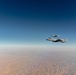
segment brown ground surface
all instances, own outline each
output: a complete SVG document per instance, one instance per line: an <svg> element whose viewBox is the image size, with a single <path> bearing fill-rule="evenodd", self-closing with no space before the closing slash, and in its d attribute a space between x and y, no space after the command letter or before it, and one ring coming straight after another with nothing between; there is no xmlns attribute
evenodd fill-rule
<svg viewBox="0 0 76 75"><path fill-rule="evenodd" d="M3 53L0 53L0 75L76 75L76 57L75 59L76 55L75 56L76 52L73 52L69 51L71 52L67 51L69 52L63 51L32 51L16 50L12 51L14 50L6 52Z"/></svg>

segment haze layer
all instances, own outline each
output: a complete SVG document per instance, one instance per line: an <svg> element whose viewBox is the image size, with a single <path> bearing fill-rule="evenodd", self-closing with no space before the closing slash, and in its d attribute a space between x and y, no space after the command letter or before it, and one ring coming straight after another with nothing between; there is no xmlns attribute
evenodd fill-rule
<svg viewBox="0 0 76 75"><path fill-rule="evenodd" d="M32 49L22 48L11 49L10 47L10 49L6 49L2 52L0 52L0 75L76 75L76 60L75 56L76 57L75 53L76 53L75 51L68 51L62 50L64 51L60 50L62 51L59 50L55 51L57 50L48 49L50 50L45 49L47 50Z"/></svg>

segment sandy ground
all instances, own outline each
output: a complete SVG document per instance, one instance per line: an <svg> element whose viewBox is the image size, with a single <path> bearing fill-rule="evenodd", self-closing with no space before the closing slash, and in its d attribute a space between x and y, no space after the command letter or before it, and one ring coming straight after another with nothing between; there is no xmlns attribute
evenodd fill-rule
<svg viewBox="0 0 76 75"><path fill-rule="evenodd" d="M18 50L9 50L11 51L7 51L3 53L0 53L0 75L76 75L76 52L71 52L67 51L69 52L61 51L43 51L45 50L41 51L34 51Z"/></svg>

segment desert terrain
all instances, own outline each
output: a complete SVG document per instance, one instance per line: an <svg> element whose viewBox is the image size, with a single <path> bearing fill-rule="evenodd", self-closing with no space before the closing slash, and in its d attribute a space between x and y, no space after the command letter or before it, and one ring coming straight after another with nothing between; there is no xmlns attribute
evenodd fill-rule
<svg viewBox="0 0 76 75"><path fill-rule="evenodd" d="M2 52L0 52L0 75L76 75L76 52L70 51L54 51L48 50L50 51L44 50L40 50L38 51L34 50L18 49L11 49L7 50L7 49Z"/></svg>

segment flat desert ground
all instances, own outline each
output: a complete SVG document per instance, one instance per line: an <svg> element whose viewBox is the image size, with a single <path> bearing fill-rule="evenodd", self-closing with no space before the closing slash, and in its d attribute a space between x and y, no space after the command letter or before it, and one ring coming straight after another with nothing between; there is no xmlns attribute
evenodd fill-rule
<svg viewBox="0 0 76 75"><path fill-rule="evenodd" d="M76 75L76 52L74 51L68 51L70 50L66 51L62 50L58 51L48 50L39 50L33 49L35 50L31 49L32 50L24 49L13 49L9 48L11 49L6 49L4 50L0 49L0 75Z"/></svg>

